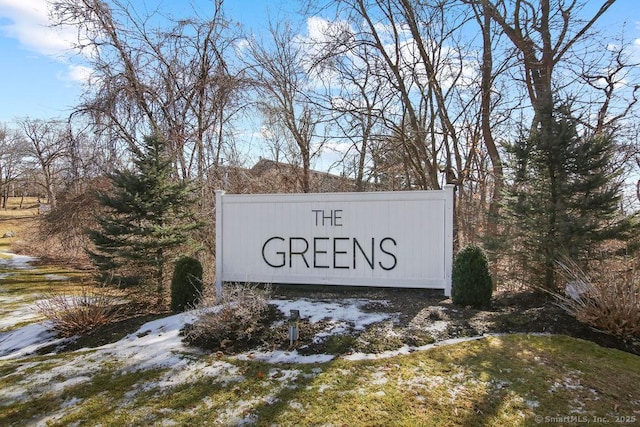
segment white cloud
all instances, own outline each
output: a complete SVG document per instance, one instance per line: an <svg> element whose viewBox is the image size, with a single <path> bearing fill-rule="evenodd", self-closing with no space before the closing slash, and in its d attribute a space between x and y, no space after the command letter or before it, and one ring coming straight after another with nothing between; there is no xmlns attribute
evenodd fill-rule
<svg viewBox="0 0 640 427"><path fill-rule="evenodd" d="M74 42L77 38L77 32L72 28L52 28L49 16L47 0L0 0L0 31L4 36L17 39L21 45L30 50L46 55L60 58L69 54Z"/></svg>
<svg viewBox="0 0 640 427"><path fill-rule="evenodd" d="M69 65L68 72L68 76L70 80L83 83L88 83L93 75L93 70L88 67L80 65Z"/></svg>
<svg viewBox="0 0 640 427"><path fill-rule="evenodd" d="M352 35L352 30L347 22L338 20L336 21L330 21L317 16L312 16L307 19L307 25L308 39L317 43L326 43L335 41L336 38L343 39Z"/></svg>
<svg viewBox="0 0 640 427"><path fill-rule="evenodd" d="M251 41L245 38L239 40L234 44L234 48L237 55L242 56L250 49L251 45Z"/></svg>
<svg viewBox="0 0 640 427"><path fill-rule="evenodd" d="M306 24L306 34L299 34L294 38L293 42L303 48L306 71L311 74L309 75L312 86L322 86L323 82L332 85L339 76L330 69L323 67L316 68L312 70L311 67L317 65L317 58L325 56L327 52L332 51L340 46L340 42L345 43L353 37L353 31L348 22L340 20L332 21L316 16L307 18ZM348 52L343 52L348 55Z"/></svg>

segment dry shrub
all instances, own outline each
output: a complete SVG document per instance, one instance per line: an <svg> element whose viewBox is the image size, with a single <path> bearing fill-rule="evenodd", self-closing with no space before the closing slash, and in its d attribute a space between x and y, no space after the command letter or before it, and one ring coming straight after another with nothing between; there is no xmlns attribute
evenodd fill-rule
<svg viewBox="0 0 640 427"><path fill-rule="evenodd" d="M86 268L92 265L86 251L92 244L86 234L86 229L96 228L95 217L102 207L95 196L96 191L109 191L110 185L108 180L101 178L84 182L82 188L70 188L58 194L56 206L46 213L39 215L35 226L25 233L24 241L18 244L16 250L43 259L52 260Z"/></svg>
<svg viewBox="0 0 640 427"><path fill-rule="evenodd" d="M600 331L623 338L640 338L640 279L635 268L624 271L605 270L595 279L586 274L581 268L574 263L569 261L558 262L559 268L568 282L565 295L553 293L558 305L578 320Z"/></svg>
<svg viewBox="0 0 640 427"><path fill-rule="evenodd" d="M67 337L84 334L91 331L100 326L114 322L120 318L121 301L115 290L104 287L100 288L84 286L79 293L72 295L53 295L36 303L36 307L38 312L53 323L53 327L62 337Z"/></svg>
<svg viewBox="0 0 640 427"><path fill-rule="evenodd" d="M192 324L186 326L184 332L185 340L190 344L203 348L213 350L220 350L230 353L243 349L253 344L260 343L262 334L269 325L271 311L268 302L270 295L270 289L261 289L255 285L243 284L225 287L221 299L217 303L210 298L205 299L197 308L197 320Z"/></svg>

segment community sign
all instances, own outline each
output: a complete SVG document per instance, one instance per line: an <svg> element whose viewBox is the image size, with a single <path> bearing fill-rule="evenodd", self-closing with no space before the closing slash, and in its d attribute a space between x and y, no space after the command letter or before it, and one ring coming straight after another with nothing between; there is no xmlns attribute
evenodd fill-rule
<svg viewBox="0 0 640 427"><path fill-rule="evenodd" d="M216 196L216 282L219 290L223 281L238 282L425 288L443 289L446 296L450 295L453 248L453 186L446 186L444 190L390 192L240 195L218 191Z"/></svg>

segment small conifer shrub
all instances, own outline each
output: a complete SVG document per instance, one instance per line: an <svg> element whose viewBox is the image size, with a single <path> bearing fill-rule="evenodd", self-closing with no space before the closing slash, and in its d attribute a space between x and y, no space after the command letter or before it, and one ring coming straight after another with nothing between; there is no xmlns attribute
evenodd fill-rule
<svg viewBox="0 0 640 427"><path fill-rule="evenodd" d="M181 312L194 307L200 299L202 294L202 281L203 269L200 261L192 257L184 256L176 262L171 284L171 309L175 312Z"/></svg>
<svg viewBox="0 0 640 427"><path fill-rule="evenodd" d="M475 245L470 245L459 251L455 258L452 273L452 300L454 304L476 307L477 308L488 305L491 299L493 287L487 259L483 249Z"/></svg>

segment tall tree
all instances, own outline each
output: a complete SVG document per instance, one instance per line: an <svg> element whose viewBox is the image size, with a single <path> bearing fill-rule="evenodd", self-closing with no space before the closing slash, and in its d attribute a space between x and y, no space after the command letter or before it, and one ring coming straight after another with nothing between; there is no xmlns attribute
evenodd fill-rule
<svg viewBox="0 0 640 427"><path fill-rule="evenodd" d="M98 228L89 231L89 236L95 245L96 250L89 253L103 279L119 281L125 284L155 284L159 304L163 301L168 274L166 267L175 255L175 250L189 241L190 233L198 227L191 209L193 202L193 195L186 181L177 180L172 175L174 170L164 142L158 135L146 138L140 152L134 153L134 170L117 170L109 176L113 186L113 193L102 192L98 196L106 211L97 218Z"/></svg>
<svg viewBox="0 0 640 427"><path fill-rule="evenodd" d="M10 129L5 124L0 124L0 200L1 198L0 208L6 209L7 205L7 199L12 193L14 187L19 176L22 161L26 154L25 140L21 138L18 132Z"/></svg>
<svg viewBox="0 0 640 427"><path fill-rule="evenodd" d="M452 172L456 164L454 147L459 143L459 127L455 121L462 116L461 110L455 110L452 101L458 89L465 86L462 81L464 66L462 44L456 44L457 31L469 21L469 16L453 2L422 3L409 0L346 0L338 1L353 27L353 39L345 39L352 46L367 46L368 55L365 60L376 64L372 69L377 77L384 79L384 84L395 93L396 107L385 111L385 120L391 132L403 145L408 155L405 159L415 178L415 186L424 189L439 189L441 185L440 171ZM341 52L344 48L335 50Z"/></svg>
<svg viewBox="0 0 640 427"><path fill-rule="evenodd" d="M366 96L353 90L355 100L370 101L363 109L357 104L349 106L349 115L345 114L351 139L360 139L371 155L371 179L392 178L393 188L414 189L440 189L443 183L456 184L456 235L463 243L486 231L484 227L484 201L496 199L503 174L499 148L493 136L494 128L504 122L495 75L504 70L500 59L494 67L492 54L494 28L472 13L472 9L458 0L431 2L412 0L336 0L330 2L338 12L332 26L346 28L338 37L327 37L319 64L332 70L334 80L357 88L357 83L352 83L354 70L360 70L359 82L367 82ZM483 30L485 49L477 46L477 23L485 23ZM337 106L345 105L344 93L334 93ZM493 168L492 173L486 173L487 154ZM488 197L476 197L474 191L479 188ZM471 214L463 216L458 214L462 207ZM472 222L463 224L469 218Z"/></svg>
<svg viewBox="0 0 640 427"><path fill-rule="evenodd" d="M77 111L90 119L96 133L109 133L109 140L134 152L138 151L142 136L157 132L166 135L166 142L177 173L182 177L204 180L209 172L217 172L222 152L232 140L228 127L236 112L241 108L237 103L243 78L240 71L234 70L229 51L233 49L238 37L237 28L226 19L223 10L223 0L214 0L204 19L195 10L190 14L188 9L180 11L180 16L172 17L161 14L159 10L137 10L130 2L93 0L52 0L52 17L56 25L78 28L78 51L87 52L87 60L92 69L92 75Z"/></svg>
<svg viewBox="0 0 640 427"><path fill-rule="evenodd" d="M55 120L46 120L26 118L19 121L19 125L24 136L28 142L27 148L27 152L35 164L35 168L39 170L41 179L37 182L45 190L50 206L55 209L63 165L63 161L68 153L68 140L66 130L63 123Z"/></svg>
<svg viewBox="0 0 640 427"><path fill-rule="evenodd" d="M557 76L553 74L557 65L562 61L567 60L572 48L579 44L601 16L602 16L616 0L605 0L591 17L585 20L579 20L580 4L574 0L542 0L535 2L524 0L493 1L489 0L464 0L468 3L479 4L482 8L482 13L491 18L510 41L519 54L522 76L534 112L531 129L535 129L539 126L554 126L552 115L554 104L554 92Z"/></svg>
<svg viewBox="0 0 640 427"><path fill-rule="evenodd" d="M562 106L551 113L553 118L552 126L537 129L528 137L518 141L510 147L514 170L513 184L506 202L508 221L512 224L510 241L521 259L532 273L534 282L552 291L556 286L555 263L560 257L569 257L579 262L587 262L594 248L604 241L622 237L629 230L630 222L619 215L619 207L622 189L621 170L614 162L616 146L612 136L601 134L594 136L580 135L577 126L578 120L572 117L567 106Z"/></svg>
<svg viewBox="0 0 640 427"><path fill-rule="evenodd" d="M315 138L319 122L319 116L313 103L310 99L311 87L308 71L305 66L307 56L305 46L297 41L293 27L288 23L270 26L270 37L260 41L255 39L250 42L249 51L248 66L259 97L258 106L264 117L264 122L268 132L281 135L290 143L285 144L293 149L291 153L298 158L288 158L291 163L301 163L302 171L300 178L302 192L310 192L310 176L312 159L318 155L322 145Z"/></svg>
<svg viewBox="0 0 640 427"><path fill-rule="evenodd" d="M325 88L324 94L320 98L324 113L329 117L332 129L331 137L338 152L342 153L341 159L334 166L341 167L343 173L354 178L354 191L365 191L375 166L374 151L376 143L380 141L385 132L382 111L393 107L392 102L395 98L391 91L386 88L384 81L377 74L376 62L368 53L369 47L364 45L352 46L348 55L338 55L334 52L317 62L315 73ZM320 35L333 41L340 38L339 28L336 30L330 27L339 27L339 25L327 25L326 34Z"/></svg>

